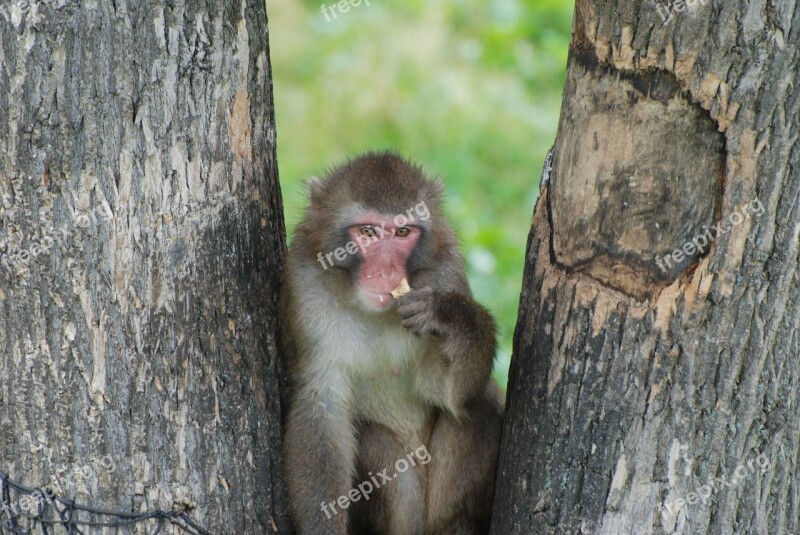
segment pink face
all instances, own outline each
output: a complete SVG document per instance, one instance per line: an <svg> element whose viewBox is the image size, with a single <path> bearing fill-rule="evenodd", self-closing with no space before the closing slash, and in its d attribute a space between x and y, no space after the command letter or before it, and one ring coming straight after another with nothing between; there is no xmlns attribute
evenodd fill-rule
<svg viewBox="0 0 800 535"><path fill-rule="evenodd" d="M402 279L407 278L406 263L420 236L421 230L412 223L402 226L397 226L392 217L374 214L369 214L348 228L349 237L359 245L359 254L362 261L358 279L357 288L361 300L376 309L384 309L390 305L393 299L391 292L399 286Z"/></svg>

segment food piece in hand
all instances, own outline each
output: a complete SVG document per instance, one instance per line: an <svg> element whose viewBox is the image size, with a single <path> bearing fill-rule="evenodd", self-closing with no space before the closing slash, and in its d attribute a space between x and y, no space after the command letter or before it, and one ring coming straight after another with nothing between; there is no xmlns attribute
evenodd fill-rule
<svg viewBox="0 0 800 535"><path fill-rule="evenodd" d="M406 278L403 278L397 288L396 288L390 292L393 298L398 299L411 291L411 289Z"/></svg>

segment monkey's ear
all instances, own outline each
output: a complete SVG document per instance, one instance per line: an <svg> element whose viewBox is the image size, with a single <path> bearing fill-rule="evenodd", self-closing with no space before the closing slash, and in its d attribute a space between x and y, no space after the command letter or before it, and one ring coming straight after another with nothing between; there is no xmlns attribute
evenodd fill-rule
<svg viewBox="0 0 800 535"><path fill-rule="evenodd" d="M323 181L319 177L313 176L306 181L306 185L311 205L314 206L319 206L322 200Z"/></svg>

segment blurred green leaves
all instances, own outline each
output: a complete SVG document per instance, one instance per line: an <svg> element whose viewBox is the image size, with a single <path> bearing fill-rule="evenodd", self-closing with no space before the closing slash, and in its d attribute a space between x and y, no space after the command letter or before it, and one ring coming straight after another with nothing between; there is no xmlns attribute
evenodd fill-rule
<svg viewBox="0 0 800 535"><path fill-rule="evenodd" d="M393 148L415 160L431 173L442 177L447 187L446 209L460 235L474 293L494 313L500 326L500 354L495 375L505 385L518 304L527 235L537 191L542 161L555 136L568 47L572 5L561 0L409 0L398 4L383 0L370 0L327 22L316 0L283 0L267 3L278 131L278 159L289 235L301 217L305 202L303 183L310 176L323 173L330 166L367 149Z"/></svg>

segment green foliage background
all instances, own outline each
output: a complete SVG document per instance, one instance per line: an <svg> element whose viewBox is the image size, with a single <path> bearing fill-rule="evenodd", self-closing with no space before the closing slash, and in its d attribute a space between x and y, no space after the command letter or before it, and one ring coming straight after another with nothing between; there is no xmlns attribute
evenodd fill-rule
<svg viewBox="0 0 800 535"><path fill-rule="evenodd" d="M332 16L333 3L327 2L330 21L322 14L319 0L280 0L267 3L276 108L279 170L289 234L300 219L306 202L303 182L310 176L323 174L330 166L367 149L395 149L419 163L430 173L442 177L447 188L446 210L460 236L475 297L494 313L500 328L500 350L494 376L505 386L520 293L525 247L543 159L554 139L562 93L573 3L562 0L411 0L400 3L372 0Z"/></svg>

